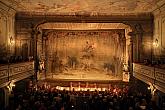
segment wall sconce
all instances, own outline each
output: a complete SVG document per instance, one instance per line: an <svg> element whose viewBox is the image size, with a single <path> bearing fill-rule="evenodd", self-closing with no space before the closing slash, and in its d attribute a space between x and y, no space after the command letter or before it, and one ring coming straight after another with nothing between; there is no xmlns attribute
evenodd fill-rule
<svg viewBox="0 0 165 110"><path fill-rule="evenodd" d="M11 92L13 87L15 87L15 84L13 79L11 82L10 80L7 86L7 87L9 91L10 92Z"/></svg>
<svg viewBox="0 0 165 110"><path fill-rule="evenodd" d="M154 43L153 41L153 46L156 47L160 46L159 45L158 39L155 39Z"/></svg>
<svg viewBox="0 0 165 110"><path fill-rule="evenodd" d="M156 91L156 88L154 84L150 84L150 87L149 85L148 90L150 90L152 95L154 95Z"/></svg>
<svg viewBox="0 0 165 110"><path fill-rule="evenodd" d="M129 68L128 64L125 64L124 62L123 67L123 71L128 72L129 72Z"/></svg>
<svg viewBox="0 0 165 110"><path fill-rule="evenodd" d="M10 37L10 41L9 41L11 45L14 44L14 40L12 36Z"/></svg>

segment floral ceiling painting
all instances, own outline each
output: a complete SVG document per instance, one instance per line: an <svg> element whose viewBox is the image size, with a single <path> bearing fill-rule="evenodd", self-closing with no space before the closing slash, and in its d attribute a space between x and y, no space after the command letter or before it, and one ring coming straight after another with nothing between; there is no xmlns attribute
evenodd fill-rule
<svg viewBox="0 0 165 110"><path fill-rule="evenodd" d="M40 12L47 12L59 14L77 14L75 13L82 14L104 14L109 15L113 13L132 13L147 12L151 12L157 5L161 0L15 0L19 6L19 11L23 11Z"/></svg>

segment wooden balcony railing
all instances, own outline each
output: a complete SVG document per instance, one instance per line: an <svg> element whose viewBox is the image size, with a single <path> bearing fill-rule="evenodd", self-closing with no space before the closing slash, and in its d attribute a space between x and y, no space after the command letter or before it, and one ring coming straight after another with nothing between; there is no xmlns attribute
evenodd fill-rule
<svg viewBox="0 0 165 110"><path fill-rule="evenodd" d="M0 66L0 87L2 87L6 85L9 81L14 80L15 82L26 78L31 76L34 75L34 62L24 62L20 63L17 63L5 65Z"/></svg>
<svg viewBox="0 0 165 110"><path fill-rule="evenodd" d="M161 69L157 67L153 66L148 66L141 64L134 63L133 66L133 76L142 81L148 84L153 84L156 88L157 89L165 93L165 69Z"/></svg>

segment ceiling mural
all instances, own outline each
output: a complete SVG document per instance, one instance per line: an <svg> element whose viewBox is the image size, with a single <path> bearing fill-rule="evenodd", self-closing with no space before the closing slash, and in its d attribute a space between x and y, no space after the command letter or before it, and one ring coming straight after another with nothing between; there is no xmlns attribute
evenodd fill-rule
<svg viewBox="0 0 165 110"><path fill-rule="evenodd" d="M133 13L146 12L150 12L156 7L157 7L158 2L162 0L14 0L19 6L19 11L23 11L40 12L45 12L59 14L68 14L73 15L78 13L79 14L89 14L93 15L102 14L109 15L115 13Z"/></svg>

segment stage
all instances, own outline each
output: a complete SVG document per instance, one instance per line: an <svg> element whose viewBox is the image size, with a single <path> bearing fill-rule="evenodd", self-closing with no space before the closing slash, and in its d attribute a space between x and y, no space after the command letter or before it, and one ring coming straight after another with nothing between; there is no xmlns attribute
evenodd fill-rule
<svg viewBox="0 0 165 110"><path fill-rule="evenodd" d="M97 70L91 69L93 70L72 70L60 72L53 73L49 73L47 74L46 79L47 79L58 80L63 80L78 81L122 81L122 77L120 73L120 75L118 74L114 74L110 72L103 71ZM44 77L42 74L42 77L41 76L41 79L44 79L46 78L42 78L43 76Z"/></svg>
<svg viewBox="0 0 165 110"><path fill-rule="evenodd" d="M128 86L128 82L124 82L121 80L84 80L68 79L60 79L46 78L48 79L40 80L37 82L40 86L44 84L49 85L51 87L53 87L60 90L64 90L63 89L71 91L74 89L76 91L86 91L88 90L93 91L97 90L101 91L108 90L113 87L122 88Z"/></svg>
<svg viewBox="0 0 165 110"><path fill-rule="evenodd" d="M46 77L42 72L42 77L44 78L40 78L38 83L41 84L46 83L54 87L62 87L67 88L71 86L71 83L73 88L78 88L79 90L79 86L81 88L86 88L88 86L90 88L109 88L110 85L116 85L120 87L121 87L128 84L128 82L123 82L122 80L122 76L116 75L118 74L106 73L105 71L91 70L87 71L81 70L82 71L76 70L71 70L70 72L66 71L68 72L56 73L50 73L46 74Z"/></svg>

